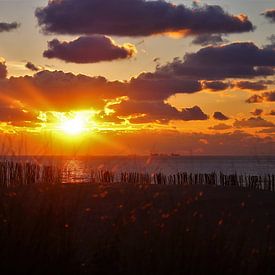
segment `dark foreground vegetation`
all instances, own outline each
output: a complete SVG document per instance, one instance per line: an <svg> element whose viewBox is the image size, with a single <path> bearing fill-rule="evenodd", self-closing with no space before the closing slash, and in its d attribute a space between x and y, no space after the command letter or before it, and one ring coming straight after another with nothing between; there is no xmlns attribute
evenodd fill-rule
<svg viewBox="0 0 275 275"><path fill-rule="evenodd" d="M222 187L207 185L154 185L122 184L100 185L95 184L81 185L35 185L0 188L0 260L1 274L125 274L130 275L153 274L274 274L275 266L275 194L271 192L250 190L237 187Z"/></svg>

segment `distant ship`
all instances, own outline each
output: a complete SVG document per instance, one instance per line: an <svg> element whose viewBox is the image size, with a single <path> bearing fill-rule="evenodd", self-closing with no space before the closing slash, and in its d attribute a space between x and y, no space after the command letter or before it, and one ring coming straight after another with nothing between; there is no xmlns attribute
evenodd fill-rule
<svg viewBox="0 0 275 275"><path fill-rule="evenodd" d="M171 156L176 157L180 157L182 155L175 153L171 153Z"/></svg>
<svg viewBox="0 0 275 275"><path fill-rule="evenodd" d="M158 153L152 153L149 155L155 157L156 156L160 156L160 154Z"/></svg>
<svg viewBox="0 0 275 275"><path fill-rule="evenodd" d="M182 155L176 153L172 153L169 155L170 154L158 153L152 153L149 155L153 157L162 156L167 156L178 157Z"/></svg>

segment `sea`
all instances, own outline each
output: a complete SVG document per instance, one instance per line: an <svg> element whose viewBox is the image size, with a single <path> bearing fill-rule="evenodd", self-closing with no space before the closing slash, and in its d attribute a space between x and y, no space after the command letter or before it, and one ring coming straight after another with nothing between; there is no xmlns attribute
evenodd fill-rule
<svg viewBox="0 0 275 275"><path fill-rule="evenodd" d="M119 174L122 172L135 172L152 174L161 172L167 175L174 174L179 172L196 173L202 173L221 172L225 174L231 174L235 173L245 175L256 175L275 174L275 156L184 156L153 155L149 156L108 156L70 157L26 156L0 157L4 160L35 162L44 165L51 165L56 166L62 169L63 179L64 182L88 182L90 179L91 171L106 170Z"/></svg>

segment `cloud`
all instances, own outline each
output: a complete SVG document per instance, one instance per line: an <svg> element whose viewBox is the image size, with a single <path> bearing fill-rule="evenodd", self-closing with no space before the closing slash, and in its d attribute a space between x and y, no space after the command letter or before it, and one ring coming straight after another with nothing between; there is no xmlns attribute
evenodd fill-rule
<svg viewBox="0 0 275 275"><path fill-rule="evenodd" d="M271 134L275 133L275 127L269 127L271 128L266 128L259 131L258 132L258 133Z"/></svg>
<svg viewBox="0 0 275 275"><path fill-rule="evenodd" d="M29 122L33 124L33 123L38 122L37 115L38 117L38 113L34 113L22 110L23 109L11 107L6 106L2 105L4 106L0 106L0 122L3 123L3 122L14 126L24 126L29 125Z"/></svg>
<svg viewBox="0 0 275 275"><path fill-rule="evenodd" d="M274 34L269 37L267 37L267 39L269 42L269 44L265 45L264 46L265 49L267 49L275 51L275 36Z"/></svg>
<svg viewBox="0 0 275 275"><path fill-rule="evenodd" d="M268 91L270 92L265 92L260 95L254 95L247 99L246 102L249 103L261 103L265 101L268 102L274 102L275 100L275 91Z"/></svg>
<svg viewBox="0 0 275 275"><path fill-rule="evenodd" d="M84 75L75 75L71 73L65 73L61 71L40 71L32 76L14 77L0 81L0 104L3 97L9 99L9 104L13 104L24 107L28 110L41 111L65 111L91 109L101 112L104 110L108 102L118 102L121 104L110 104L116 112L113 116L104 115L104 120L116 122L121 122L118 117L125 117L130 116L131 123L147 123L152 122L165 124L172 120L180 120L184 121L195 120L205 120L209 117L197 106L190 108L179 110L164 102L164 100L176 91L184 91L199 90L201 87L198 81L179 80L178 82L171 78L155 78L148 75L141 75L127 82L113 81L109 81L103 77L91 77ZM128 101L118 99L128 97Z"/></svg>
<svg viewBox="0 0 275 275"><path fill-rule="evenodd" d="M0 79L3 79L7 77L7 69L6 64L4 59L0 57Z"/></svg>
<svg viewBox="0 0 275 275"><path fill-rule="evenodd" d="M256 91L263 90L267 89L269 87L266 85L270 85L274 83L273 81L269 81L261 80L259 81L254 81L256 82L248 81L240 81L236 83L236 87L237 87L241 89L252 90Z"/></svg>
<svg viewBox="0 0 275 275"><path fill-rule="evenodd" d="M275 91L269 91L271 92L266 92L262 94L263 97L265 101L270 102L275 102Z"/></svg>
<svg viewBox="0 0 275 275"><path fill-rule="evenodd" d="M192 40L192 44L204 46L213 45L218 45L227 42L227 40L223 39L222 35L220 34L211 34L205 33L207 34L201 34L197 36Z"/></svg>
<svg viewBox="0 0 275 275"><path fill-rule="evenodd" d="M229 120L229 117L225 116L223 113L219 112L215 112L213 115L213 118L217 120Z"/></svg>
<svg viewBox="0 0 275 275"><path fill-rule="evenodd" d="M132 57L136 53L136 49L134 45L128 43L121 46L116 44L111 38L103 35L93 35L91 36L84 36L80 37L75 40L68 42L61 42L57 39L48 42L48 50L44 51L43 56L49 58L57 58L67 62L80 63L94 63L102 61L110 61L118 59L124 59Z"/></svg>
<svg viewBox="0 0 275 275"><path fill-rule="evenodd" d="M203 83L203 87L204 89L208 89L212 91L220 91L225 90L234 86L229 82L215 81L204 81Z"/></svg>
<svg viewBox="0 0 275 275"><path fill-rule="evenodd" d="M213 46L204 48L193 54L187 54L181 61L178 57L171 62L161 66L157 66L154 72L146 73L142 73L136 77L124 82L116 81L109 81L103 77L91 77L84 75L76 75L59 71L52 72L48 71L40 71L33 76L17 77L12 77L0 83L0 92L25 104L43 110L67 110L91 108L102 109L105 105L107 100L119 97L126 96L133 101L163 101L177 93L194 93L202 90L206 86L217 89L226 88L229 84L216 79L218 72L218 77L224 79L233 75L243 77L245 71L247 76L255 75L266 70L256 68L259 66L268 68L269 74L273 73L273 66L275 62L274 52L269 50L260 49L251 43L234 43L226 45L214 47ZM3 62L2 68L6 68ZM267 94L263 95L268 98Z"/></svg>
<svg viewBox="0 0 275 275"><path fill-rule="evenodd" d="M160 123L165 124L172 120L180 120L184 121L199 120L207 120L208 116L197 106L190 108L186 108L179 110L172 106L166 103L159 101L134 101L128 100L116 105L113 105L111 109L115 110L115 117L128 117L131 123Z"/></svg>
<svg viewBox="0 0 275 275"><path fill-rule="evenodd" d="M19 28L20 24L16 22L9 23L1 22L0 23L0 32L9 32L15 29Z"/></svg>
<svg viewBox="0 0 275 275"><path fill-rule="evenodd" d="M234 126L238 128L250 128L271 127L275 126L274 123L271 122L264 119L260 117L252 117L248 119L237 120L234 122Z"/></svg>
<svg viewBox="0 0 275 275"><path fill-rule="evenodd" d="M261 109L256 109L250 113L255 116L260 116L263 112L263 110Z"/></svg>
<svg viewBox="0 0 275 275"><path fill-rule="evenodd" d="M262 13L262 15L266 17L271 23L275 23L275 9L269 9L271 10L267 10Z"/></svg>
<svg viewBox="0 0 275 275"><path fill-rule="evenodd" d="M201 85L199 81L195 80L179 79L168 76L162 77L148 73L142 74L137 77L125 82L117 81L109 81L103 77L92 77L84 75L75 75L71 73L65 73L61 71L48 71L44 70L37 73L32 76L16 77L12 77L4 81L0 81L0 94L4 95L24 103L29 106L43 110L67 110L91 108L101 109L106 104L106 100L126 96L135 101L162 101L177 92L192 93L201 90Z"/></svg>
<svg viewBox="0 0 275 275"><path fill-rule="evenodd" d="M32 71L38 72L39 71L43 69L42 67L38 66L37 66L31 62L27 62L25 66L26 68Z"/></svg>
<svg viewBox="0 0 275 275"><path fill-rule="evenodd" d="M258 95L254 95L250 97L246 100L246 103L262 103L264 99L263 98L262 96Z"/></svg>
<svg viewBox="0 0 275 275"><path fill-rule="evenodd" d="M157 68L156 72L150 73L142 73L137 77L131 79L128 85L130 91L130 98L138 100L162 100L166 99L172 95L178 93L192 93L200 91L202 88L200 81L193 79L189 79L184 77L178 76L173 73L168 71L163 73L159 73Z"/></svg>
<svg viewBox="0 0 275 275"><path fill-rule="evenodd" d="M170 96L177 93L192 93L200 91L203 87L215 90L230 88L233 85L220 81L229 78L252 78L258 76L268 76L274 74L275 60L275 51L257 48L253 43L244 42L242 43L236 43L220 46L212 46L203 48L196 53L186 54L183 59L175 58L173 61L161 66L157 66L155 72L149 73L141 73L137 78L132 78L129 84L131 92L131 99L148 100L166 99Z"/></svg>
<svg viewBox="0 0 275 275"><path fill-rule="evenodd" d="M275 116L275 110L271 110L269 114L270 115Z"/></svg>
<svg viewBox="0 0 275 275"><path fill-rule="evenodd" d="M0 81L0 95L7 97L14 101L19 101L25 106L31 107L34 109L50 111L52 110L63 111L94 108L99 109L106 105L105 99L118 97L127 94L126 86L121 82L116 81L110 82L103 77L90 77L83 75L75 75L71 73L65 73L61 71L40 71L32 76L14 77Z"/></svg>
<svg viewBox="0 0 275 275"><path fill-rule="evenodd" d="M217 125L212 126L214 127L209 127L210 130L220 131L227 130L232 128L232 126L222 123L221 123Z"/></svg>
<svg viewBox="0 0 275 275"><path fill-rule="evenodd" d="M125 0L67 0L65 1L50 1L46 7L38 8L35 13L39 24L45 33L68 34L84 34L88 35L93 34L101 34L121 36L146 36L156 34L171 32L183 32L187 34L214 33L238 33L251 31L255 28L245 15L231 15L226 12L219 6L210 5L198 6L191 8L186 7L183 5L177 5L163 1Z"/></svg>
<svg viewBox="0 0 275 275"><path fill-rule="evenodd" d="M263 48L259 48L254 44L250 42L238 42L220 46L210 46L201 49L195 53L186 54L182 60L178 58L175 59L171 62L156 69L159 74L163 74L167 73L187 78L207 80L217 80L229 78L251 78L259 76L269 76L274 74L275 60L275 51Z"/></svg>

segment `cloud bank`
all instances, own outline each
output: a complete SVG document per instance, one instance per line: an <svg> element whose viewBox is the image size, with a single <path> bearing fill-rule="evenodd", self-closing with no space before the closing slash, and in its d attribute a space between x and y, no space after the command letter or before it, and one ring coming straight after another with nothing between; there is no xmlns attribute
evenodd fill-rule
<svg viewBox="0 0 275 275"><path fill-rule="evenodd" d="M174 75L200 79L204 80L209 79L217 80L229 78L251 78L259 76L269 76L274 74L275 60L275 51L273 50L257 47L253 42L238 42L220 46L211 46L200 49L198 52L194 53L186 54L182 60L178 58L164 66L158 68L158 73L165 74L169 73Z"/></svg>
<svg viewBox="0 0 275 275"><path fill-rule="evenodd" d="M196 5L191 9L183 5L175 5L166 1L124 0L61 0L59 1L50 1L46 7L38 8L35 13L39 24L45 33L68 34L84 34L88 35L95 34L102 34L122 36L146 36L163 33L172 32L183 32L187 34L216 33L238 33L250 31L254 29L253 25L245 15L232 15L223 10L220 6L210 5L206 5L202 6Z"/></svg>
<svg viewBox="0 0 275 275"><path fill-rule="evenodd" d="M44 51L43 56L49 58L55 58L60 59L66 62L81 63L94 63L102 61L111 61L117 59L124 59L132 57L136 53L136 49L134 45L130 44L125 44L121 46L116 44L112 39L106 36L100 35L94 35L90 36L84 36L80 37L75 40L68 42L61 42L57 39L48 42L48 50Z"/></svg>

